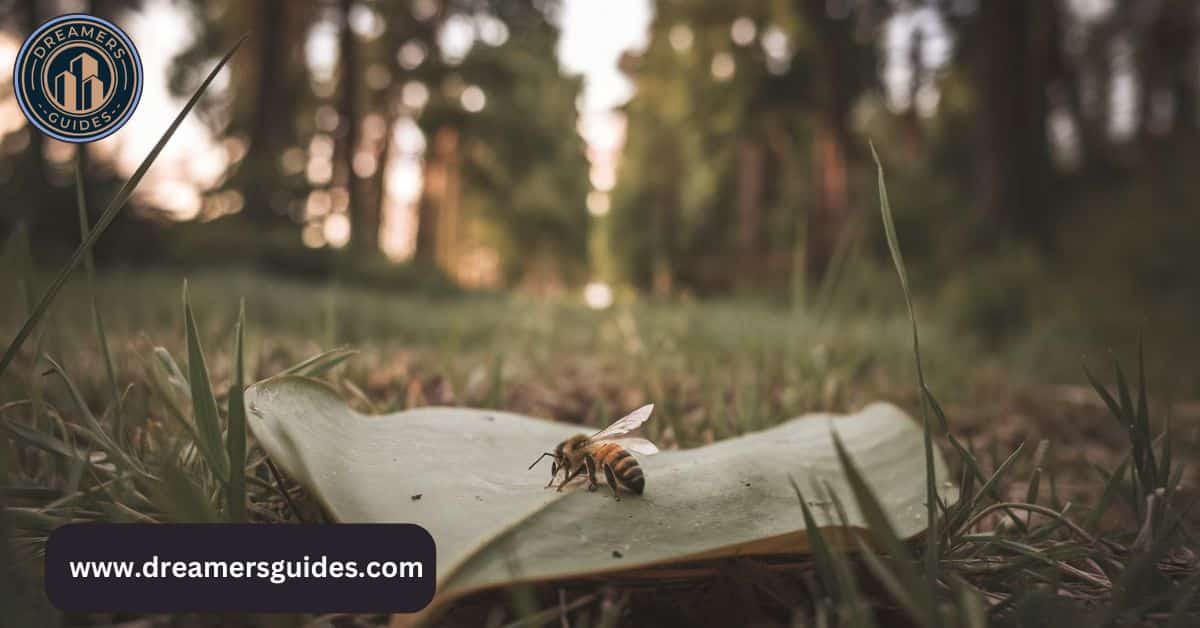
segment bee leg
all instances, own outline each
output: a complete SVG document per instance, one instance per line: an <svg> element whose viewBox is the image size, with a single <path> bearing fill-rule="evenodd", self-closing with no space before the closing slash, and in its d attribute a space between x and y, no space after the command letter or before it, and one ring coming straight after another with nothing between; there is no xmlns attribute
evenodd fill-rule
<svg viewBox="0 0 1200 628"><path fill-rule="evenodd" d="M556 462L552 462L552 475L550 480L544 488L548 488L554 484L554 482L557 478L558 470L558 466Z"/></svg>
<svg viewBox="0 0 1200 628"><path fill-rule="evenodd" d="M608 483L613 491L613 495L616 501L620 501L620 497L618 493L618 486L615 473L611 465L607 464L603 464L603 469Z"/></svg>
<svg viewBox="0 0 1200 628"><path fill-rule="evenodd" d="M595 460L591 455L584 458L587 469L589 483L587 489L590 492L595 491L598 487L596 476L596 464Z"/></svg>
<svg viewBox="0 0 1200 628"><path fill-rule="evenodd" d="M560 492L565 485L577 476L584 471L584 465L580 465L576 469L565 474L563 481L559 484L556 490Z"/></svg>

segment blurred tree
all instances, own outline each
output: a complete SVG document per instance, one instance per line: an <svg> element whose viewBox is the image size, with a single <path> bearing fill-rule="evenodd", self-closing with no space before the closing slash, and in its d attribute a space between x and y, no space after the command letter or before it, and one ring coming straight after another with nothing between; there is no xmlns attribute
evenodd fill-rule
<svg viewBox="0 0 1200 628"><path fill-rule="evenodd" d="M315 5L277 0L237 2L227 0L214 2L189 1L196 38L173 60L170 84L177 96L189 94L208 61L224 53L241 35L250 34L244 50L229 63L231 90L203 99L200 110L218 136L230 138L243 147L241 160L231 160L224 183L211 192L234 189L243 197L241 216L260 226L284 224L289 208L306 193L309 184L298 172L284 172L283 153L307 140L301 117L314 108L314 97L303 51L310 29L320 13Z"/></svg>
<svg viewBox="0 0 1200 628"><path fill-rule="evenodd" d="M1197 124L1195 92L1200 63L1196 48L1198 16L1193 2L1143 0L1115 3L1091 3L984 0L976 11L955 15L947 5L939 5L958 28L963 45L958 60L972 78L978 122L974 142L974 203L987 225L1000 226L1003 232L1034 241L1045 251L1052 251L1071 190L1111 183L1116 172L1149 167L1144 159L1162 137L1191 142L1188 131Z"/></svg>
<svg viewBox="0 0 1200 628"><path fill-rule="evenodd" d="M989 222L1029 237L1043 244L1050 239L1051 214L1048 195L1051 189L1052 172L1047 131L1048 95L1051 79L1057 74L1060 16L1056 3L1039 0L1015 0L1002 2L984 2L973 27L977 41L974 77L978 94L979 119L975 158L977 206Z"/></svg>
<svg viewBox="0 0 1200 628"><path fill-rule="evenodd" d="M481 273L490 249L498 256L503 276L511 281L528 280L540 287L582 277L586 256L588 166L584 146L576 128L577 114L575 104L583 85L579 79L563 76L554 52L559 32L554 20L557 2L525 0L506 2L453 2L446 5L442 25L467 41L468 51L445 51L431 62L439 66L427 74L429 100L417 121L425 135L424 182L418 208L417 258L437 262L459 275Z"/></svg>
<svg viewBox="0 0 1200 628"><path fill-rule="evenodd" d="M995 243L1004 235L1033 242L1050 254L1074 190L1115 184L1113 175L1151 177L1156 154L1177 156L1200 119L1196 95L1200 65L1195 3L1172 0L1136 0L1111 4L1028 0L983 0L979 2L795 0L789 3L659 1L647 48L623 61L638 90L626 107L628 136L613 204L612 228L627 273L638 285L709 290L773 282L793 269L777 263L781 233L811 279L821 279L840 243L855 236L856 198L874 199L869 160L862 147L865 130L886 141L885 156L917 168L929 195L916 203L948 209L975 206L953 222L973 221L983 241Z"/></svg>
<svg viewBox="0 0 1200 628"><path fill-rule="evenodd" d="M16 182L29 188L30 192L50 186L45 161L45 147L49 139L30 125L23 134L29 148L23 152L21 169L26 176L17 177ZM13 25L24 35L31 33L45 20L49 19L50 15L43 16L36 0L22 0L16 12L6 14L16 18ZM36 215L38 203L34 202L26 206L32 215ZM28 194L36 199L37 193Z"/></svg>
<svg viewBox="0 0 1200 628"><path fill-rule="evenodd" d="M623 108L628 128L612 202L612 224L615 253L628 276L640 287L649 287L661 295L673 290L684 265L683 249L692 234L704 227L681 219L688 217L716 223L724 218L704 207L689 216L682 193L687 187L696 191L699 202L714 202L719 180L703 169L689 169L687 144L701 152L705 134L716 134L709 120L700 118L706 92L700 91L713 83L702 51L692 49L698 40L690 12L678 3L661 3L651 24L649 45L643 52L624 56L621 67L635 82L636 96ZM714 259L728 253L719 237L709 241L709 251ZM704 157L714 162L728 154L720 149L718 154L704 153Z"/></svg>
<svg viewBox="0 0 1200 628"><path fill-rule="evenodd" d="M28 224L34 244L34 255L37 260L58 260L77 245L80 237L78 217L74 211L62 211L75 206L74 176L75 158L79 155L93 218L103 209L102 203L115 191L118 182L110 164L90 159L87 144L79 147L48 138L19 117L20 124L12 131L0 137L0 192L6 200L0 211L0 235L6 234L20 222ZM29 0L0 0L0 28L19 42L43 22L69 9L61 3ZM152 250L153 231L144 227L127 212L118 217L112 228L112 235L97 248L97 256L103 260L118 255L127 258ZM87 0L84 11L121 23L129 12L141 8L141 0ZM10 87L0 100L11 105L14 115L20 116ZM0 79L11 83L12 75L9 71Z"/></svg>
<svg viewBox="0 0 1200 628"><path fill-rule="evenodd" d="M444 207L448 214L455 203L450 190L456 187L457 165L457 135L450 127L444 128L439 106L445 106L439 100L427 105L429 99L438 96L430 90L445 81L448 69L439 53L436 37L431 37L428 42L417 42L411 50L427 62L422 64L424 81L416 83L418 92L424 95L422 109L429 105L433 113L421 116L420 123L425 139L425 148L422 163L422 185L417 204L417 231L415 239L415 260L430 267L439 264L440 223ZM429 16L429 21L434 23L432 29L436 34L444 25L447 18L446 5L439 4L438 9Z"/></svg>
<svg viewBox="0 0 1200 628"><path fill-rule="evenodd" d="M738 286L784 285L798 272L821 278L852 220L851 182L855 153L849 127L851 107L875 79L871 24L834 2L800 0L792 3L661 3L651 28L651 43L642 54L628 56L624 65L638 89L625 110L630 126L613 207L615 236L627 248L619 251L634 282L667 293L677 279L685 289L707 291Z"/></svg>
<svg viewBox="0 0 1200 628"><path fill-rule="evenodd" d="M797 12L801 17L807 46L799 52L810 58L811 72L805 79L813 84L814 131L813 152L815 200L812 204L807 222L805 244L805 269L816 280L824 275L837 246L847 237L846 230L851 225L854 212L850 184L854 145L849 128L850 109L866 88L874 83L874 24L856 20L848 0L798 0ZM859 13L864 18L871 14Z"/></svg>
<svg viewBox="0 0 1200 628"><path fill-rule="evenodd" d="M543 287L582 277L586 261L588 169L585 146L577 130L577 103L583 87L580 78L562 76L555 53L559 32L553 21L554 5L541 2L509 2L495 14L509 33L501 44L474 47L461 68L461 78L468 84L459 97L461 107L471 114L463 131L463 177L467 199L479 209L481 216L499 226L495 241L502 253L507 277L523 279ZM501 204L487 199L506 199Z"/></svg>
<svg viewBox="0 0 1200 628"><path fill-rule="evenodd" d="M416 124L424 137L423 179L415 235L417 259L452 269L483 246L481 235L510 278L524 274L528 250L537 249L578 266L584 258L586 159L575 126L579 79L563 77L554 53L559 29L552 22L557 3L535 1L431 0L397 3L368 0L332 0L315 6L269 0L269 4L193 4L200 37L179 59L175 84L182 89L188 64L208 56L257 19L265 33L253 61L234 66L234 86L257 80L257 90L238 89L207 103L210 122L223 138L248 138L245 158L233 166L225 186L244 190L247 211L267 218L291 207L293 217L315 232L312 245L337 244L329 221L348 223L350 247L359 254L379 251L382 221L389 207L389 178L396 155L397 130ZM269 103L259 93L287 98L287 103ZM282 62L285 72L265 71ZM267 42L283 40L282 49Z"/></svg>
<svg viewBox="0 0 1200 628"><path fill-rule="evenodd" d="M351 245L358 254L378 254L381 219L377 205L366 201L362 192L362 178L354 165L360 160L361 137L360 93L365 89L358 39L351 22L353 10L362 7L353 0L338 0L339 48L337 85L339 102L334 143L333 186L344 190L351 227Z"/></svg>
<svg viewBox="0 0 1200 628"><path fill-rule="evenodd" d="M368 65L369 116L379 123L370 146L364 146L363 150L373 157L375 167L366 190L362 192L362 204L369 204L372 209L360 212L371 225L358 225L356 229L372 231L377 236L388 205L388 174L391 170L393 157L406 157L396 153L396 132L402 122L410 122L421 113L419 103L405 103L405 86L422 90L436 70L435 63L425 63L430 51L436 49L440 11L418 18L410 7L398 7L386 2L375 2L370 5L382 27L378 37L371 39L364 52Z"/></svg>
<svg viewBox="0 0 1200 628"><path fill-rule="evenodd" d="M1178 207L1194 194L1188 184L1171 179L1175 164L1199 155L1200 16L1190 0L1131 0L1112 4L1068 1L816 0L693 2L659 0L646 48L621 60L638 91L624 109L628 130L609 217L599 220L625 274L639 286L665 294L777 287L824 281L841 244L858 236L855 217L876 198L864 138L869 134L900 176L894 190L948 234L967 222L977 239L949 237L917 249L941 260L1008 246L1001 234L1040 243L1046 255L1070 224L1087 218L1080 196L1140 188L1153 206ZM580 79L564 76L556 60L557 0L325 0L321 2L180 2L191 15L195 34L172 64L172 87L185 95L210 61L248 30L252 37L230 67L228 88L205 99L201 113L230 156L228 170L211 194L241 195L239 217L295 247L341 247L372 254L379 249L383 223L403 213L394 188L421 180L414 216L397 219L414 230L415 256L470 281L552 283L586 276L588 164L577 129ZM1 230L28 219L38 242L69 248L79 239L73 215L57 210L71 204L73 150L22 127L0 139L0 189L7 197ZM0 0L0 27L19 37L67 3ZM101 248L150 255L157 228L143 222L141 231L107 237ZM90 198L102 198L115 179L108 164L84 153ZM88 9L122 18L137 2L92 0ZM223 213L206 204L201 221Z"/></svg>

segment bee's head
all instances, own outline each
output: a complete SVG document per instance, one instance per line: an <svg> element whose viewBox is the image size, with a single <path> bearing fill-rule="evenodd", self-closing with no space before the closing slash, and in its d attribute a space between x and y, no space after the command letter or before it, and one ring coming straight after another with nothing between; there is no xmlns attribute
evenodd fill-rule
<svg viewBox="0 0 1200 628"><path fill-rule="evenodd" d="M569 439L557 445L553 452L545 452L538 457L529 467L531 469L544 458L549 457L552 459L552 473L563 466L567 455L564 451L569 451L568 446L572 439Z"/></svg>
<svg viewBox="0 0 1200 628"><path fill-rule="evenodd" d="M552 458L552 474L560 468L564 467L569 459L586 445L588 438L586 435L580 434L567 439L556 446L554 452L545 452L540 456L530 465L530 469L537 465L543 458L548 457Z"/></svg>
<svg viewBox="0 0 1200 628"><path fill-rule="evenodd" d="M583 434L578 434L566 440L559 444L555 451L557 457L561 458L565 456L570 456L585 446L588 440L587 436Z"/></svg>

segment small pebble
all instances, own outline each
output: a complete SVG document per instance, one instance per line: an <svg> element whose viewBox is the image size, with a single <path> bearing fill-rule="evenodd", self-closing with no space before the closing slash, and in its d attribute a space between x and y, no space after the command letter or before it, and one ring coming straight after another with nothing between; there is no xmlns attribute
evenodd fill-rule
<svg viewBox="0 0 1200 628"><path fill-rule="evenodd" d="M423 494L419 493L418 494L412 495L411 498L412 501L417 501L421 499L423 495Z"/></svg>

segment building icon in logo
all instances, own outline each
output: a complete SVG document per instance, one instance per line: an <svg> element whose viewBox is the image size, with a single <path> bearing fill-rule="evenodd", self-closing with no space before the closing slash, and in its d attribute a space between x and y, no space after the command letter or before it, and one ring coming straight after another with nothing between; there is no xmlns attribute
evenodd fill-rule
<svg viewBox="0 0 1200 628"><path fill-rule="evenodd" d="M140 100L143 82L143 70L139 54L126 34L108 21L87 14L69 14L52 19L41 25L26 39L17 56L13 81L18 103L26 117L36 128L55 139L77 143L91 142L111 135L128 121Z"/></svg>
<svg viewBox="0 0 1200 628"><path fill-rule="evenodd" d="M66 112L80 114L89 112L104 103L105 85L99 75L99 61L85 50L69 62L68 69L61 72L53 79L53 97L57 105Z"/></svg>

